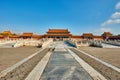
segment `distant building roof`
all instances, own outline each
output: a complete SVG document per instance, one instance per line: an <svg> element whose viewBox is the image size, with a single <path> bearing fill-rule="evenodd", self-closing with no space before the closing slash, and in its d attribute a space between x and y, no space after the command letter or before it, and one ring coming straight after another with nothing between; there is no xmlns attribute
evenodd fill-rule
<svg viewBox="0 0 120 80"><path fill-rule="evenodd" d="M2 34L5 35L11 35L12 34L11 31L3 31Z"/></svg>
<svg viewBox="0 0 120 80"><path fill-rule="evenodd" d="M56 34L56 32L61 33L61 32L65 33L63 32L68 33L69 33L68 29L50 29L49 28L48 33L49 33L53 32L51 33L55 32Z"/></svg>
<svg viewBox="0 0 120 80"><path fill-rule="evenodd" d="M104 38L101 36L94 36L94 38Z"/></svg>
<svg viewBox="0 0 120 80"><path fill-rule="evenodd" d="M32 35L32 38L42 38L44 36L42 35Z"/></svg>
<svg viewBox="0 0 120 80"><path fill-rule="evenodd" d="M93 34L91 33L83 33L83 37L93 37Z"/></svg>
<svg viewBox="0 0 120 80"><path fill-rule="evenodd" d="M72 35L72 38L82 38L82 36L78 35Z"/></svg>
<svg viewBox="0 0 120 80"><path fill-rule="evenodd" d="M71 36L71 34L45 34L46 37L46 35L49 36Z"/></svg>
<svg viewBox="0 0 120 80"><path fill-rule="evenodd" d="M33 33L31 32L26 32L21 35L22 36L25 37L23 36L32 37Z"/></svg>
<svg viewBox="0 0 120 80"><path fill-rule="evenodd" d="M0 38L4 38L4 36L0 34Z"/></svg>
<svg viewBox="0 0 120 80"><path fill-rule="evenodd" d="M20 38L20 36L18 35L10 35L9 38Z"/></svg>
<svg viewBox="0 0 120 80"><path fill-rule="evenodd" d="M112 36L112 33L108 32L105 32L101 35L104 36Z"/></svg>

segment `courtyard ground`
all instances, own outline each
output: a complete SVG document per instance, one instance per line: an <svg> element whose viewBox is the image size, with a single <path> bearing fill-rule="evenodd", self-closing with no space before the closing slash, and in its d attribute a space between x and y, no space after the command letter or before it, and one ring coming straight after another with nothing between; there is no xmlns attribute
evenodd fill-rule
<svg viewBox="0 0 120 80"><path fill-rule="evenodd" d="M25 47L13 48L0 48L0 73L3 69L4 70L9 67L21 60L25 58L39 50L41 49L39 48L33 47L29 47L23 46Z"/></svg>
<svg viewBox="0 0 120 80"><path fill-rule="evenodd" d="M80 47L79 49L90 54L91 55L92 55L100 59L113 65L119 68L120 68L120 48L104 48L90 47Z"/></svg>

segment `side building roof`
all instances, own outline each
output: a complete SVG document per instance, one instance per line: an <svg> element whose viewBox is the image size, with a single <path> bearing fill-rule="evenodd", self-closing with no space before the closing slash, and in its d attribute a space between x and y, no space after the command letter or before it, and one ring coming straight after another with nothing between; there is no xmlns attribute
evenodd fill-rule
<svg viewBox="0 0 120 80"><path fill-rule="evenodd" d="M25 36L29 36L30 37L34 34L31 32L26 32L21 35L22 36L24 37Z"/></svg>
<svg viewBox="0 0 120 80"><path fill-rule="evenodd" d="M93 37L93 34L91 33L83 33L83 35L81 36L86 37Z"/></svg>

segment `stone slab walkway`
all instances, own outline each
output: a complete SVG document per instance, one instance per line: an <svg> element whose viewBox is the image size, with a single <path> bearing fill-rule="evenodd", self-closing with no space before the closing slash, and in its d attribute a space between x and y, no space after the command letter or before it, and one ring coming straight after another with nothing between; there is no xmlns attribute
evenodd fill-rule
<svg viewBox="0 0 120 80"><path fill-rule="evenodd" d="M51 56L49 61L40 79L41 80L93 80L89 75L78 63L70 54L66 49L65 50L64 43L62 42L56 42L55 45L55 50Z"/></svg>

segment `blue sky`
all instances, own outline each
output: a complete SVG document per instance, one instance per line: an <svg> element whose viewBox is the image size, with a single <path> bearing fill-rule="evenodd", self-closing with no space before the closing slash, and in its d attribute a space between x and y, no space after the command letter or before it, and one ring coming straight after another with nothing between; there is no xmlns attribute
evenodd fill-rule
<svg viewBox="0 0 120 80"><path fill-rule="evenodd" d="M86 32L91 32L97 35L99 35L103 33L105 31L110 31L114 34L120 34L120 0L0 0L0 32L4 31L5 30L10 30L15 33L29 32L33 32L36 34L44 34L49 28L62 29L69 29L69 30L72 34L79 35Z"/></svg>

